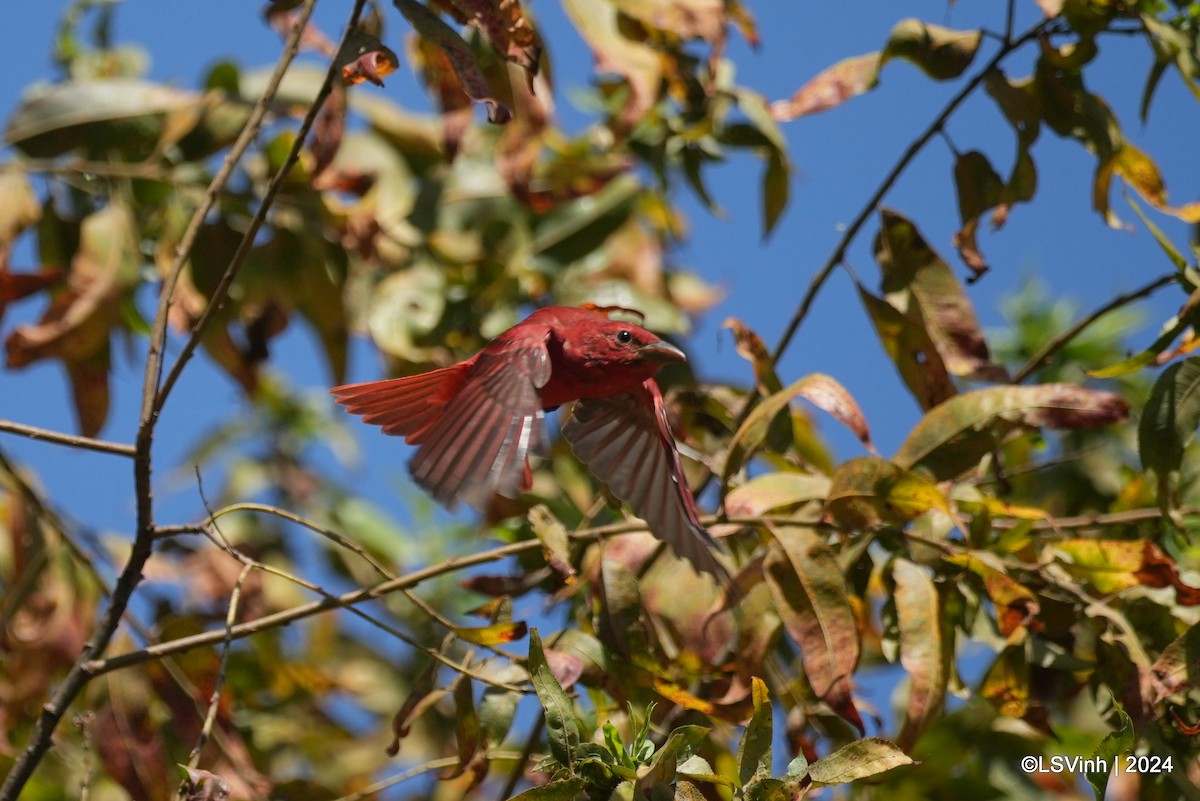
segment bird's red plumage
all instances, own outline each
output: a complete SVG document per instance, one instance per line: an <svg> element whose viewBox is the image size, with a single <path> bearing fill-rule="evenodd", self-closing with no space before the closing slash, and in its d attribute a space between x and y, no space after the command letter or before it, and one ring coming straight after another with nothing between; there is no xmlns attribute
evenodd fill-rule
<svg viewBox="0 0 1200 801"><path fill-rule="evenodd" d="M612 320L594 309L547 306L497 337L475 356L459 364L415 376L336 387L331 392L347 410L419 447L409 466L413 478L446 506L463 499L477 508L484 508L494 493L512 497L530 487L529 453L538 451L544 440L544 412L569 402L576 403L563 431L578 457L662 539L699 569L725 580L729 576L713 555L714 541L700 523L666 418L661 394L651 377L666 362L684 360L684 354L639 326Z"/></svg>

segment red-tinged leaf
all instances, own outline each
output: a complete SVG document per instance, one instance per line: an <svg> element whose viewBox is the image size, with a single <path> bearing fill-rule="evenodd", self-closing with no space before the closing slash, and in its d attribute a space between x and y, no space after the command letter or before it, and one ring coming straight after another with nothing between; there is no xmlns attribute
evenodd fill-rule
<svg viewBox="0 0 1200 801"><path fill-rule="evenodd" d="M818 697L833 699L852 722L861 727L849 693L849 680L858 662L860 642L855 616L841 571L833 554L823 540L812 528L795 526L772 527L773 538L768 547L764 568L767 583L786 630L799 647L810 686Z"/></svg>
<svg viewBox="0 0 1200 801"><path fill-rule="evenodd" d="M879 774L900 766L917 764L894 744L882 738L868 738L855 741L808 765L808 774L814 786L824 786L847 783Z"/></svg>
<svg viewBox="0 0 1200 801"><path fill-rule="evenodd" d="M850 99L873 89L877 83L880 64L880 53L874 52L846 59L822 72L803 86L788 100L777 101L771 104L771 114L777 121L786 122L807 115L833 109Z"/></svg>
<svg viewBox="0 0 1200 801"><path fill-rule="evenodd" d="M827 501L827 512L842 530L863 530L873 528L885 523L905 523L930 510L938 510L948 515L952 513L947 499L934 483L878 457L862 457L846 461L837 468L832 476Z"/></svg>
<svg viewBox="0 0 1200 801"><path fill-rule="evenodd" d="M342 82L345 86L354 85L367 81L378 86L384 86L383 78L394 72L399 66L398 55L374 36L362 31L356 31L349 36L335 60L341 72Z"/></svg>
<svg viewBox="0 0 1200 801"><path fill-rule="evenodd" d="M1200 588L1191 587L1182 581L1176 565L1157 545L1147 540L1108 540L1074 539L1054 544L1053 548L1062 558L1069 573L1086 581L1102 594L1110 594L1138 586L1156 588L1175 587L1177 603L1182 606L1200 605Z"/></svg>
<svg viewBox="0 0 1200 801"><path fill-rule="evenodd" d="M782 390L783 386L775 370L774 363L766 346L758 334L744 325L740 320L730 317L725 320L722 326L732 331L737 352L751 364L755 374L756 385L761 396L765 398L775 394ZM770 422L767 439L772 448L783 453L795 442L790 407L783 406Z"/></svg>
<svg viewBox="0 0 1200 801"><path fill-rule="evenodd" d="M833 416L853 431L869 450L873 450L865 420L853 397L834 378L821 374L812 374L800 379L788 387L764 399L750 414L731 438L722 475L722 486L727 486L729 479L745 465L766 440L773 419L797 397L802 397Z"/></svg>
<svg viewBox="0 0 1200 801"><path fill-rule="evenodd" d="M402 740L407 737L415 720L429 707L448 694L446 688L435 688L438 662L431 662L426 668L416 675L408 694L392 720L393 738L386 750L389 756L396 756L399 752Z"/></svg>
<svg viewBox="0 0 1200 801"><path fill-rule="evenodd" d="M63 276L62 272L58 270L44 270L32 273L13 273L7 272L0 256L0 320L2 320L4 312L8 304L45 290L61 280Z"/></svg>
<svg viewBox="0 0 1200 801"><path fill-rule="evenodd" d="M532 76L537 74L542 47L540 38L529 17L518 0L499 2L495 0L448 0L448 4L452 5L459 13L455 15L459 21L471 24L479 28L497 52L507 60L518 65ZM447 0L443 0L443 5L447 5Z"/></svg>
<svg viewBox="0 0 1200 801"><path fill-rule="evenodd" d="M724 0L636 0L612 0L618 9L624 14L650 27L656 28L681 39L702 39L709 42L716 42L724 38L726 11Z"/></svg>
<svg viewBox="0 0 1200 801"><path fill-rule="evenodd" d="M626 78L630 90L628 102L617 120L619 133L630 131L657 101L662 77L662 64L658 52L648 45L625 37L616 4L608 2L593 2L589 0L564 0L563 7L573 24L593 51L597 72L614 72Z"/></svg>
<svg viewBox="0 0 1200 801"><path fill-rule="evenodd" d="M860 285L858 289L860 297L873 323L884 349L892 360L905 383L923 409L931 409L956 394L957 390L925 326L898 310L886 301L868 292Z"/></svg>
<svg viewBox="0 0 1200 801"><path fill-rule="evenodd" d="M1040 609L1036 594L987 562L988 555L957 554L944 557L945 561L964 567L982 579L986 591L994 606L999 630L1007 638L1022 626L1030 626Z"/></svg>
<svg viewBox="0 0 1200 801"><path fill-rule="evenodd" d="M958 31L910 18L896 24L882 53L881 65L893 58L903 58L915 64L930 77L936 80L946 80L958 77L969 67L977 52L983 37L982 31Z"/></svg>
<svg viewBox="0 0 1200 801"><path fill-rule="evenodd" d="M564 689L572 687L582 675L584 666L583 659L577 655L550 649L544 649L545 660L554 678Z"/></svg>
<svg viewBox="0 0 1200 801"><path fill-rule="evenodd" d="M1194 624L1182 635L1167 646L1151 668L1151 683L1155 693L1153 703L1157 704L1171 697L1180 696L1192 688L1200 685L1200 624Z"/></svg>
<svg viewBox="0 0 1200 801"><path fill-rule="evenodd" d="M725 500L725 511L730 518L747 518L758 517L771 512L826 499L830 489L830 479L826 475L796 472L774 472L760 475L730 491Z"/></svg>
<svg viewBox="0 0 1200 801"><path fill-rule="evenodd" d="M993 363L978 320L962 286L947 263L930 247L912 222L896 212L884 209L881 213L881 230L875 245L875 256L883 274L882 285L888 303L925 328L948 372L954 375L990 381L1007 381L1007 375L1003 368Z"/></svg>
<svg viewBox="0 0 1200 801"><path fill-rule="evenodd" d="M913 429L892 460L905 469L921 468L930 472L937 481L948 480L977 465L980 459L997 445L1004 435L1020 427L1044 427L1054 429L1081 429L1107 425L1126 419L1129 409L1128 403L1114 393L1065 384L1047 384L1035 386L1007 386L979 390L954 397L929 411Z"/></svg>
<svg viewBox="0 0 1200 801"><path fill-rule="evenodd" d="M902 749L910 749L933 720L940 714L949 682L954 650L953 635L941 622L945 616L941 597L931 578L923 568L905 559L897 558L892 562L891 579L894 583L893 595L899 631L900 661L910 677L906 716L898 741Z"/></svg>
<svg viewBox="0 0 1200 801"><path fill-rule="evenodd" d="M506 623L498 623L482 627L455 627L452 632L461 639L482 646L493 646L513 642L523 638L527 632L527 624L521 621Z"/></svg>
<svg viewBox="0 0 1200 801"><path fill-rule="evenodd" d="M526 575L479 575L461 581L460 585L465 589L498 599L506 596L515 597L526 593L532 588Z"/></svg>
<svg viewBox="0 0 1200 801"><path fill-rule="evenodd" d="M484 104L487 108L489 121L495 124L506 124L512 117L511 111L506 105L495 99L471 48L460 36L436 14L416 0L393 0L394 4L415 28L422 38L436 45L445 55L452 67L462 89L471 99Z"/></svg>

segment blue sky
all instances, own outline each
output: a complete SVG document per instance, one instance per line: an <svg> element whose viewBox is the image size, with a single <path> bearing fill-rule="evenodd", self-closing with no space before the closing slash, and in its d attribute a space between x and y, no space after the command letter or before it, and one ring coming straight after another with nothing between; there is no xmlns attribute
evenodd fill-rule
<svg viewBox="0 0 1200 801"><path fill-rule="evenodd" d="M679 196L691 223L691 238L671 258L725 288L726 299L700 320L686 348L702 379L749 381L750 373L720 325L727 316L739 317L773 344L815 272L887 170L959 85L933 83L906 62L887 65L879 89L832 111L785 125L795 169L791 204L770 241L762 241L759 202L760 162L739 156L710 177L709 187L727 214L716 220L684 193ZM1109 230L1089 206L1094 157L1045 130L1034 150L1041 177L1035 202L1015 208L1004 231L980 236L993 271L968 291L986 328L1004 326L998 302L1031 276L1039 277L1053 296L1074 300L1084 312L1170 268L1147 232ZM777 0L751 4L759 20L763 47L754 53L736 35L730 48L740 83L774 99L786 97L816 73L843 58L879 48L902 13L960 29L994 23L991 4L874 1L846 4ZM893 452L920 413L888 363L845 273L831 278L779 367L785 383L811 372L826 372L841 381L860 402L882 453ZM228 57L248 66L269 65L279 53L279 37L262 23L259 4L233 0L187 3L128 0L117 9L115 40L148 48L151 78L186 88L195 88L211 63ZM1112 105L1129 138L1159 162L1176 203L1196 198L1200 185L1194 150L1200 108L1173 73L1164 78L1146 128L1136 119L1141 87L1150 61L1147 45L1132 37L1107 37L1088 84ZM200 512L189 470L171 471L202 428L239 412L238 390L200 357L191 364L162 419L157 479L163 522L183 521ZM114 457L74 452L6 435L5 450L32 466L55 498L97 527L128 533L133 509L127 466ZM49 54L62 3L10 4L0 14L0 46L6 79L0 86L0 113L9 116L24 86L53 77ZM950 240L959 223L951 181L952 153L943 141L933 141L884 201L914 220L935 247L957 267ZM0 418L55 428L73 427L63 376L56 364L44 363L18 373L0 372ZM584 122L566 99L590 75L590 56L552 0L531 3L541 22L555 67L560 112L570 127ZM950 122L947 134L959 150L982 149L1005 174L1015 151L1012 131L982 95L968 102ZM404 501L394 490L405 479L401 444L357 427L370 470L346 477L398 515ZM295 325L277 350L275 365L295 387L321 394L329 383L307 332ZM116 355L112 420L101 436L131 442L141 381L140 354ZM1168 289L1142 307L1149 328L1132 342L1144 345L1183 298ZM868 224L847 259L868 286L877 284L870 246L877 224ZM424 109L427 100L404 67L381 90L401 104ZM862 448L833 421L816 413L840 460L859 455ZM355 381L379 377L379 363L360 342L350 374ZM9 308L3 331L40 313L40 300ZM318 17L333 35L347 4L323 2ZM404 24L387 4L390 41L398 52ZM1035 2L1017 3L1019 30L1039 18ZM1028 73L1033 55L1019 54L1006 67L1012 77ZM1164 217L1158 223L1180 244L1186 241L1186 227ZM1136 221L1117 192L1113 208L1129 221ZM19 252L13 268L28 269L28 249Z"/></svg>

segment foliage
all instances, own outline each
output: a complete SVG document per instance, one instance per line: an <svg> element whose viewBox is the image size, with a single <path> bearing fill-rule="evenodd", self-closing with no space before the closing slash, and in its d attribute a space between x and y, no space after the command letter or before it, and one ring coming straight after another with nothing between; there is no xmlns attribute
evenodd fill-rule
<svg viewBox="0 0 1200 801"><path fill-rule="evenodd" d="M1200 267L1130 198L1136 217L1160 245L1171 272L1071 325L1062 304L1031 291L990 346L965 284L905 211L882 206L883 195L971 96L993 105L1017 141L1007 176L981 150L953 151L958 256L973 283L990 269L977 235L985 214L996 228L1056 173L1034 159L1042 130L1081 144L1095 163L1091 203L1109 226L1114 179L1159 215L1200 222L1200 205L1170 205L1161 172L1087 81L1105 36L1138 36L1152 52L1141 116L1169 71L1200 98L1200 3L1039 0L1044 17L1025 32L1012 29L1012 4L997 30L962 30L902 19L876 52L845 58L776 103L735 81L729 37L759 45L754 9L743 0L563 0L565 14L595 58L588 124L572 134L555 119L548 41L527 3L468 0L356 2L339 43L309 21L314 2L272 2L264 17L286 40L273 73L220 62L191 90L147 80L140 51L110 41L117 3L80 0L66 9L55 49L57 80L31 89L7 120L0 178L0 304L41 304L38 320L5 324L6 369L57 360L66 372L80 436L0 419L0 430L131 463L134 517L123 543L102 539L0 448L3 798L122 797L334 798L459 796L533 799L796 798L820 792L854 798L1073 797L1084 781L1103 799L1110 776L1094 767L1031 773L1021 757L1155 757L1169 769L1121 776L1120 798L1197 798L1200 569L1192 542L1197 488L1190 445L1200 418L1195 329ZM367 336L397 375L457 361L543 303L634 306L656 331L680 336L721 294L671 258L685 231L683 192L718 213L708 181L739 150L759 159L762 234L771 234L788 204L793 162L781 126L877 91L898 59L958 88L850 225L774 349L743 321L728 321L746 368L745 387L668 373L670 412L698 492L714 483L720 512L707 519L736 571L733 587L714 587L620 514L560 443L538 464L531 494L495 504L480 526L503 545L465 548L476 527L445 523L425 499L408 498L421 538L347 484L317 446L347 458L355 447L322 393L295 391L269 366L273 342L295 321L309 328L331 382L343 381L352 337ZM922 415L891 457L878 453L859 403L833 375L785 376L780 360L827 278L869 223L879 280L852 274L864 313ZM197 348L245 394L246 414L199 436L187 462L222 476L197 520L159 521L151 474L164 469L158 422ZM145 389L132 442L98 440L111 419L114 353L124 347L145 362ZM1157 340L1130 357L1115 321L1127 304L1168 285L1183 294ZM359 89L411 66L433 99L431 115ZM799 397L847 427L868 455L841 459L819 440ZM866 704L861 687L904 674L893 714ZM298 49L315 51L327 68L290 60ZM1021 78L1008 74L1020 53L1034 66ZM1148 389L1145 368L1170 362Z"/></svg>

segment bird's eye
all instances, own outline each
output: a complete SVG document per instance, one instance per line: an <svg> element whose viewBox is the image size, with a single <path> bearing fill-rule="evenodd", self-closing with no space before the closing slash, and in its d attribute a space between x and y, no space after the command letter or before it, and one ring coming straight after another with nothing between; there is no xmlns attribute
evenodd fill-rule
<svg viewBox="0 0 1200 801"><path fill-rule="evenodd" d="M622 329L617 332L616 337L617 341L621 343L629 343L632 339L632 335L630 331Z"/></svg>

